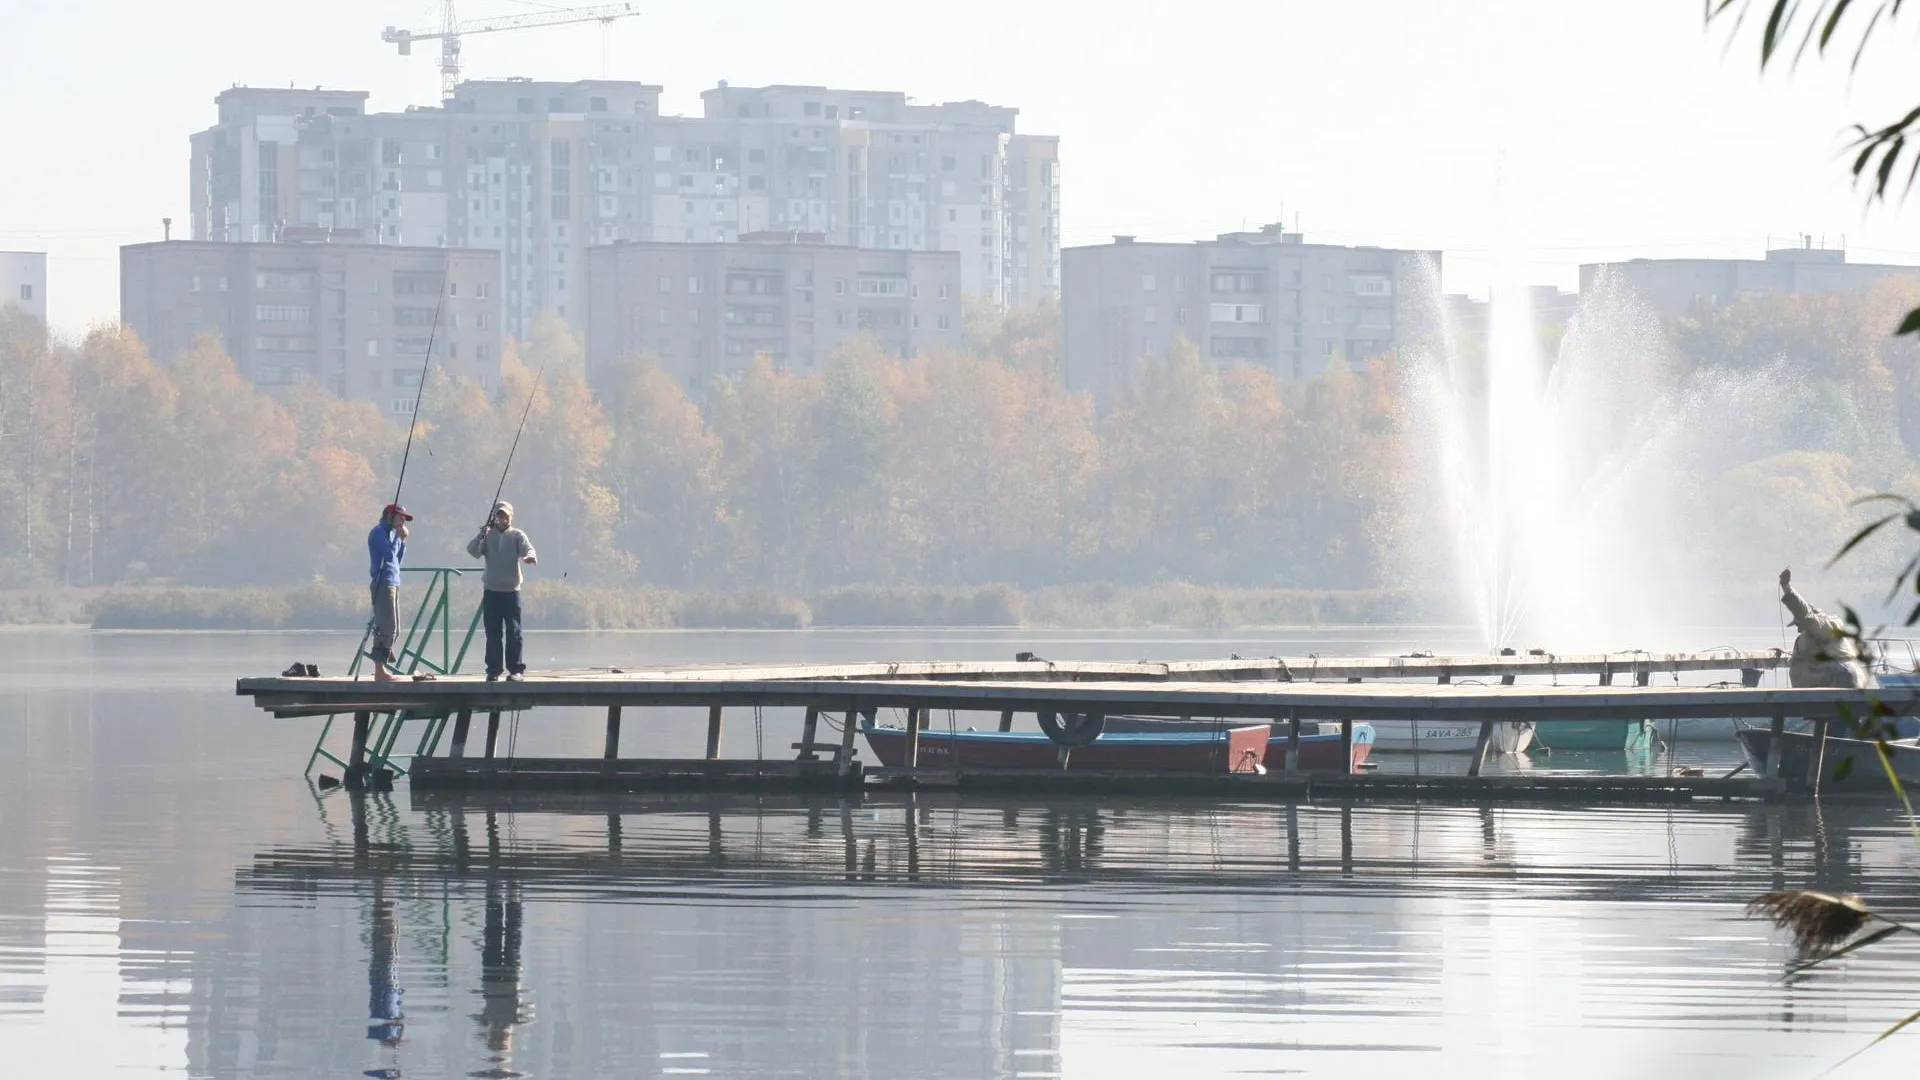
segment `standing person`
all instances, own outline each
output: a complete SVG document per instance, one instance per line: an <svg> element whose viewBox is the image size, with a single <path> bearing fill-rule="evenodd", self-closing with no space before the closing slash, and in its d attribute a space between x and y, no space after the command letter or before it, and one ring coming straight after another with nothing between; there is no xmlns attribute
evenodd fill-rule
<svg viewBox="0 0 1920 1080"><path fill-rule="evenodd" d="M397 503L390 503L383 510L381 520L368 534L373 645L370 655L375 665L374 677L376 681L392 681L394 676L389 666L393 660L392 647L396 638L402 563L412 515Z"/></svg>
<svg viewBox="0 0 1920 1080"><path fill-rule="evenodd" d="M1870 688L1875 684L1854 640L1846 636L1840 620L1809 605L1792 587L1789 569L1780 573L1781 602L1791 614L1798 633L1793 646L1789 671L1791 686L1798 687Z"/></svg>
<svg viewBox="0 0 1920 1080"><path fill-rule="evenodd" d="M485 628L487 681L496 681L505 670L508 681L519 681L524 675L521 611L519 590L523 581L522 564L537 564L537 555L526 533L512 525L513 508L507 501L495 503L489 520L467 546L469 557L484 560L483 585L483 612Z"/></svg>

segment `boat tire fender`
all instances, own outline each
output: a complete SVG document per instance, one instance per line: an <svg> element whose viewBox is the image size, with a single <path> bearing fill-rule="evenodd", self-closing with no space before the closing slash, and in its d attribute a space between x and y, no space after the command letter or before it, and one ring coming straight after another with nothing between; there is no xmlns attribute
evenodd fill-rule
<svg viewBox="0 0 1920 1080"><path fill-rule="evenodd" d="M1069 713L1058 713L1048 710L1041 710L1035 716L1041 729L1056 744L1072 747L1088 745L1095 741L1104 730L1106 718L1103 712Z"/></svg>

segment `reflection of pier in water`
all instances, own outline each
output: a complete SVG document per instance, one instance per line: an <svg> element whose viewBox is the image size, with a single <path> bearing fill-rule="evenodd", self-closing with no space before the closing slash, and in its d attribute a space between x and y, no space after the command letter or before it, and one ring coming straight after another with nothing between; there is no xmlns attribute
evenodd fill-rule
<svg viewBox="0 0 1920 1080"><path fill-rule="evenodd" d="M405 811L388 796L339 793L320 800L328 842L268 848L235 873L242 909L265 913L351 902L362 912L360 939L376 1015L391 1000L400 1045L373 1047L380 1070L334 1052L341 1064L382 1077L441 1071L496 1077L678 1065L736 1072L734 1058L776 1063L793 1075L911 1075L919 1053L938 1056L946 1075L1006 1075L1047 1069L1086 990L1179 917L1142 930L1138 909L1234 908L1281 891L1322 898L1262 930L1290 957L1349 948L1380 932L1379 913L1409 907L1403 926L1424 926L1421 903L1484 899L1740 903L1768 887L1818 885L1886 897L1911 883L1901 827L1886 814L1802 804L1621 810L1227 806L1063 800L989 802L928 793L862 800L728 795L415 796ZM939 918L899 918L906 890L952 894ZM717 1007L761 1035L716 1047L710 1017ZM423 1000L437 979L447 1000L438 1035ZM556 1023L574 1030L570 1060L555 1058ZM1132 922L1073 923L1127 906ZM1263 972L1260 955L1208 962ZM1434 979L1417 950L1406 978ZM599 1011L601 1032L584 1037L581 1017ZM1356 912L1331 931L1317 912Z"/></svg>

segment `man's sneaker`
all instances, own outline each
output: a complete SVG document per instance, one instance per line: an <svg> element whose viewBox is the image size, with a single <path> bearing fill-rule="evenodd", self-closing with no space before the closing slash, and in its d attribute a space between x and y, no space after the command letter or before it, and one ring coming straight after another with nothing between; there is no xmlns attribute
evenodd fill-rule
<svg viewBox="0 0 1920 1080"><path fill-rule="evenodd" d="M519 672L508 673L506 677L507 681L512 681L516 682L523 681L524 677L524 673Z"/></svg>
<svg viewBox="0 0 1920 1080"><path fill-rule="evenodd" d="M490 683L498 681L500 677L499 673L488 673L485 677L485 681Z"/></svg>

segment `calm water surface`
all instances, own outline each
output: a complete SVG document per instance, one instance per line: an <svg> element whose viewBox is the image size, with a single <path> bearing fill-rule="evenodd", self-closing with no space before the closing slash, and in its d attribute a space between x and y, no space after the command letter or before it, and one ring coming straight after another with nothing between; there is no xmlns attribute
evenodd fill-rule
<svg viewBox="0 0 1920 1080"><path fill-rule="evenodd" d="M1047 1077L1289 1075L1353 1077L1813 1077L1920 1004L1920 948L1885 946L1798 981L1782 981L1787 948L1740 909L1759 890L1809 885L1862 892L1890 911L1920 916L1914 848L1898 816L1879 804L1586 810L1161 804L1125 801L655 797L440 801L316 791L300 775L316 728L265 718L232 695L232 679L308 659L336 671L352 641L335 635L112 634L61 631L0 634L0 1064L17 1076L402 1077ZM1412 631L1255 637L1001 633L548 634L529 641L532 660L550 666L694 660L1004 657L1019 647L1062 659L1383 652L1464 644ZM597 753L597 716L529 719L512 735L520 752ZM626 726L629 754L698 754L705 726L691 713ZM791 715L730 718L728 754L786 756L797 730ZM1918 1042L1900 1035L1835 1075L1904 1076ZM1666 760L1585 753L1508 767L1663 768ZM1682 743L1678 760L1731 763L1732 745Z"/></svg>

